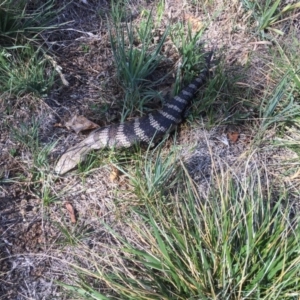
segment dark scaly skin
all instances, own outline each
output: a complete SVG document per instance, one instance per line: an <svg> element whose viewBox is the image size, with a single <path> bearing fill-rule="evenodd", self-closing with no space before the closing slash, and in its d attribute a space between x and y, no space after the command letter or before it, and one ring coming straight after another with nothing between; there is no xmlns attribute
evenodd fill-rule
<svg viewBox="0 0 300 300"><path fill-rule="evenodd" d="M77 164L83 161L88 153L94 149L130 147L136 143L144 143L148 144L152 141L160 138L173 129L182 122L184 111L190 103L195 93L205 82L208 75L210 63L212 56L212 52L207 55L205 69L187 86L176 96L165 103L161 109L140 118L119 124L115 124L94 130L85 140L67 150L60 158L55 168L56 173L63 174L76 167Z"/></svg>

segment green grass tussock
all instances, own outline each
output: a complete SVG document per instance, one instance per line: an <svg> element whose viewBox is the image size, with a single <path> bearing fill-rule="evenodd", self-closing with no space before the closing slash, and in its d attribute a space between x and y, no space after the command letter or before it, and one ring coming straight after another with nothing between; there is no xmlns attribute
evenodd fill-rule
<svg viewBox="0 0 300 300"><path fill-rule="evenodd" d="M172 193L164 194L156 193L143 207L135 208L132 214L138 216L142 223L130 225L139 242L127 240L109 228L107 229L122 246L116 263L111 264L110 271L98 265L94 267L100 271L92 275L86 270L78 270L80 276L90 276L112 289L116 296L107 297L107 299L298 299L300 292L300 246L300 229L299 217L291 220L291 208L282 191L276 194L275 187L270 186L266 191L257 169L243 180L236 180L225 172L220 175L214 174L215 179L206 199L199 197L196 186L183 167L181 185ZM64 285L69 290L85 291L85 300L91 295L95 299L106 299L85 282L76 288ZM173 168L166 160L166 165L170 172ZM151 166L157 170L156 163ZM163 186L169 185L167 179ZM149 166L146 162L145 171Z"/></svg>

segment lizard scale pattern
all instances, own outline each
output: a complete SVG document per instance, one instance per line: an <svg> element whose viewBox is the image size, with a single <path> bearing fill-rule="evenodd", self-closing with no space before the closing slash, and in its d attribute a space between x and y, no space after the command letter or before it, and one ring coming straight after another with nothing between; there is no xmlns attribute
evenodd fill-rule
<svg viewBox="0 0 300 300"><path fill-rule="evenodd" d="M110 148L114 147L115 148L130 147L136 143L150 143L153 139L156 140L162 137L167 132L175 128L178 124L182 122L184 112L191 101L198 88L203 85L208 74L212 53L210 53L206 58L206 65L203 71L187 86L176 96L166 102L161 109L151 113L143 117L119 124L115 124L94 130L87 138L75 146L70 148L60 158L55 168L56 173L63 174L74 168L79 163L84 160L87 154L93 149Z"/></svg>

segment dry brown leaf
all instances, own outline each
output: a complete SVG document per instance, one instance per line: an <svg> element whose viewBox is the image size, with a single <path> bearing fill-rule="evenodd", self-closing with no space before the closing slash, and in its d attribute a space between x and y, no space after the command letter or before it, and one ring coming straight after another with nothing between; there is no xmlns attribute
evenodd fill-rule
<svg viewBox="0 0 300 300"><path fill-rule="evenodd" d="M71 223L74 223L72 224L76 223L76 220L75 211L71 203L70 202L66 202L65 205L66 208L69 213L71 221Z"/></svg>
<svg viewBox="0 0 300 300"><path fill-rule="evenodd" d="M237 142L237 141L239 137L239 133L237 132L229 132L228 135L228 139L233 143Z"/></svg>
<svg viewBox="0 0 300 300"><path fill-rule="evenodd" d="M120 172L117 168L113 166L112 168L112 172L110 173L110 177L109 175L111 181L115 181L119 179Z"/></svg>
<svg viewBox="0 0 300 300"><path fill-rule="evenodd" d="M288 177L289 180L294 180L299 177L300 173L300 169L298 169L294 174Z"/></svg>
<svg viewBox="0 0 300 300"><path fill-rule="evenodd" d="M184 20L190 24L192 28L192 30L197 32L201 30L203 28L203 24L199 19L194 17L192 14L185 13L184 16Z"/></svg>
<svg viewBox="0 0 300 300"><path fill-rule="evenodd" d="M52 126L57 127L64 127L64 125L60 123L56 123Z"/></svg>
<svg viewBox="0 0 300 300"><path fill-rule="evenodd" d="M71 129L75 131L76 133L77 134L82 131L94 129L99 127L99 125L98 125L84 117L85 116L74 116L72 119L67 122L66 122L65 126L69 129Z"/></svg>

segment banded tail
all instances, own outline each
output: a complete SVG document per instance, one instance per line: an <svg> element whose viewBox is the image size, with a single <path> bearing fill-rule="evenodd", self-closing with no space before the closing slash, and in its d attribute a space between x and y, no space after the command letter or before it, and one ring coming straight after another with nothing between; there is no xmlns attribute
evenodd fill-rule
<svg viewBox="0 0 300 300"><path fill-rule="evenodd" d="M179 94L168 101L163 105L162 109L153 112L143 117L119 124L114 124L94 130L88 137L78 144L65 152L58 161L54 171L59 174L63 174L76 167L77 164L83 161L88 153L94 149L131 147L136 143L149 143L162 137L167 132L174 129L182 121L185 110L190 103L197 90L204 84L209 72L210 63L213 53L211 52L207 55L205 69L191 83L181 90Z"/></svg>

